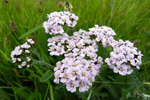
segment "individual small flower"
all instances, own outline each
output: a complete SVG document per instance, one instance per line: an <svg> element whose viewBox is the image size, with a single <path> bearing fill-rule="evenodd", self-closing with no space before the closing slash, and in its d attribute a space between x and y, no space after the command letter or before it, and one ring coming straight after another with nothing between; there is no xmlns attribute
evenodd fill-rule
<svg viewBox="0 0 150 100"><path fill-rule="evenodd" d="M53 26L47 22L45 22L44 21L43 26L45 29L45 33L49 33L51 35L52 34L52 30Z"/></svg>
<svg viewBox="0 0 150 100"><path fill-rule="evenodd" d="M55 35L56 34L60 33L60 34L64 33L63 27L59 25L54 25L52 31Z"/></svg>
<svg viewBox="0 0 150 100"><path fill-rule="evenodd" d="M23 48L28 49L32 46L30 45L26 42L19 47Z"/></svg>
<svg viewBox="0 0 150 100"><path fill-rule="evenodd" d="M106 58L105 61L108 65L111 65L116 63L116 59L112 57L108 58Z"/></svg>
<svg viewBox="0 0 150 100"><path fill-rule="evenodd" d="M87 80L88 78L89 73L90 75L90 70L89 72L86 68L82 68L77 72L80 77L79 76L80 80Z"/></svg>
<svg viewBox="0 0 150 100"><path fill-rule="evenodd" d="M22 66L20 65L18 65L18 68L22 68Z"/></svg>
<svg viewBox="0 0 150 100"><path fill-rule="evenodd" d="M120 53L120 48L114 48L114 51L113 51L109 54L115 58L119 58L118 57L121 52Z"/></svg>
<svg viewBox="0 0 150 100"><path fill-rule="evenodd" d="M120 66L118 66L113 68L114 72L115 73L119 73L121 75L125 76L127 73L127 68L125 64L124 64Z"/></svg>
<svg viewBox="0 0 150 100"><path fill-rule="evenodd" d="M79 91L82 92L88 91L89 87L89 85L88 84L84 82L80 82L79 85Z"/></svg>
<svg viewBox="0 0 150 100"><path fill-rule="evenodd" d="M53 46L49 47L48 51L50 51L50 55L57 55L55 56L61 55L65 53L64 48L63 46L59 47L61 46L51 45Z"/></svg>
<svg viewBox="0 0 150 100"><path fill-rule="evenodd" d="M55 77L54 81L55 83L59 83L60 79L59 76L60 78L60 73L62 72L58 71L55 73L54 72L54 77Z"/></svg>
<svg viewBox="0 0 150 100"><path fill-rule="evenodd" d="M102 41L105 37L103 33L98 33L97 36L96 40L97 42Z"/></svg>
<svg viewBox="0 0 150 100"><path fill-rule="evenodd" d="M64 83L68 83L69 79L68 81L68 74L66 73L61 73L60 76L61 77L60 82Z"/></svg>
<svg viewBox="0 0 150 100"><path fill-rule="evenodd" d="M20 47L21 46L16 46L18 47L15 47L14 51L12 51L10 56L11 56L13 62L14 64L17 60L16 56L17 56L21 55L23 51Z"/></svg>
<svg viewBox="0 0 150 100"><path fill-rule="evenodd" d="M67 72L69 75L69 79L71 80L75 80L77 77L77 72L78 70L74 67L69 67L67 71Z"/></svg>
<svg viewBox="0 0 150 100"><path fill-rule="evenodd" d="M27 61L30 62L31 60L31 58L30 57L26 57Z"/></svg>
<svg viewBox="0 0 150 100"><path fill-rule="evenodd" d="M34 39L27 39L27 43L28 41L31 45L35 43L33 40Z"/></svg>
<svg viewBox="0 0 150 100"><path fill-rule="evenodd" d="M56 41L52 38L50 38L46 41L48 41L48 46L50 46L55 45Z"/></svg>
<svg viewBox="0 0 150 100"><path fill-rule="evenodd" d="M28 68L31 66L28 64L27 67Z"/></svg>
<svg viewBox="0 0 150 100"><path fill-rule="evenodd" d="M60 61L56 63L56 66L58 66L54 68L54 71L61 71L62 70L62 66Z"/></svg>
<svg viewBox="0 0 150 100"><path fill-rule="evenodd" d="M69 27L73 27L78 23L75 21L71 22L73 21L69 21L67 22L66 22Z"/></svg>
<svg viewBox="0 0 150 100"><path fill-rule="evenodd" d="M20 62L21 60L21 58L17 58L17 61Z"/></svg>
<svg viewBox="0 0 150 100"><path fill-rule="evenodd" d="M71 92L75 92L77 87L79 86L79 82L77 81L72 81L66 84L68 85L66 86L67 90Z"/></svg>
<svg viewBox="0 0 150 100"><path fill-rule="evenodd" d="M130 65L126 65L127 69L127 73L128 75L132 73L133 72L133 68L132 70Z"/></svg>
<svg viewBox="0 0 150 100"><path fill-rule="evenodd" d="M23 61L21 64L21 66L26 66L26 61Z"/></svg>
<svg viewBox="0 0 150 100"><path fill-rule="evenodd" d="M25 50L25 52L29 54L30 52L30 50Z"/></svg>

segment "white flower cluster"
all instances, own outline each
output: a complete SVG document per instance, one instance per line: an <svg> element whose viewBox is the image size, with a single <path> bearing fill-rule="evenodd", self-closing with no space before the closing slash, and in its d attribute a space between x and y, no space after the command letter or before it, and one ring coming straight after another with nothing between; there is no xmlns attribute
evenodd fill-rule
<svg viewBox="0 0 150 100"><path fill-rule="evenodd" d="M98 75L99 71L99 69L103 63L102 60L102 58L97 56L96 52L98 51L98 48L95 40L91 40L89 34L86 34L86 31L82 30L78 31L80 32L74 32L74 35L69 37L69 36L66 35L61 37L61 39L59 42L55 42L59 40L56 40L59 39L57 35L57 39L54 41L54 37L52 38L53 42L59 44L61 48L57 49L57 47L60 47L55 45L54 47L51 42L52 47L50 47L50 50L52 50L50 54L57 55L65 53L64 54L65 58L61 61L57 62L57 67L53 70L55 71L54 78L55 76L54 82L57 83L61 82L66 84L66 87L68 91L75 92L77 87L79 87L79 91L82 92L88 91L89 88L95 80L95 76ZM64 46L60 45L61 43L65 43L67 51L64 50ZM47 44L50 45L50 44L51 43ZM59 51L61 52L58 52Z"/></svg>
<svg viewBox="0 0 150 100"><path fill-rule="evenodd" d="M31 39L27 39L27 40L28 41L23 44L19 46L15 47L15 48L11 53L11 55L10 55L12 59L12 63L18 63L19 64L18 67L19 68L25 67L25 65L28 69L30 66L29 62L30 63L31 62L31 58L29 57L30 53L30 50L29 50L31 47L35 42Z"/></svg>
<svg viewBox="0 0 150 100"><path fill-rule="evenodd" d="M115 41L113 36L117 34L113 31L115 30L112 30L112 28L105 26L100 27L97 25L95 25L95 27L88 29L90 30L89 33L90 34L94 36L96 36L96 40L97 42L101 42L104 48L105 47L111 46L111 44Z"/></svg>
<svg viewBox="0 0 150 100"><path fill-rule="evenodd" d="M110 52L110 56L112 56L110 58L106 58L105 61L109 66L115 73L119 73L119 74L124 76L127 75L131 74L133 71L132 67L137 67L135 68L140 69L139 67L142 63L141 58L143 55L142 56L141 51L137 51L137 48L133 46L135 45L129 41L128 40L124 42L124 41L120 39L119 41L116 41L112 43L113 50L114 51Z"/></svg>
<svg viewBox="0 0 150 100"><path fill-rule="evenodd" d="M95 80L95 76L99 74L99 69L103 63L102 61L102 57L98 56L96 52L98 51L98 43L102 43L102 44L104 48L110 46L112 46L114 51L110 52L111 57L110 58L106 58L105 61L109 66L110 68L114 69L114 72L122 75L126 75L130 74L134 71L132 70L130 65L135 66L139 69L139 65L141 64L141 59L142 55L140 51L138 52L137 53L137 48L133 47L133 43L126 41L119 40L119 42L115 40L113 36L116 35L116 34L112 28L105 26L100 27L96 24L95 27L89 29L89 33L84 30L80 29L79 32L75 32L74 31L73 36L69 36L68 34L64 32L62 25L66 24L70 27L74 27L77 23L78 17L73 14L69 12L55 12L48 15L49 19L48 22L44 22L43 24L46 33L53 34L56 36L53 37L48 39L48 43L50 54L51 56L55 56L64 55L65 58L61 61L57 62L56 66L58 66L53 70L55 71L54 76L55 77L54 82L57 83L61 82L66 84L66 87L68 91L75 92L78 87L80 92L83 92L88 91L89 88ZM60 35L55 35L59 33Z"/></svg>
<svg viewBox="0 0 150 100"><path fill-rule="evenodd" d="M43 24L44 29L45 27L45 32L51 34L55 34L53 35L57 34L61 34L64 33L63 27L60 25L66 25L70 27L74 27L77 23L78 17L68 11L64 11L62 12L54 12L49 14L48 17L49 18L47 22L46 20Z"/></svg>

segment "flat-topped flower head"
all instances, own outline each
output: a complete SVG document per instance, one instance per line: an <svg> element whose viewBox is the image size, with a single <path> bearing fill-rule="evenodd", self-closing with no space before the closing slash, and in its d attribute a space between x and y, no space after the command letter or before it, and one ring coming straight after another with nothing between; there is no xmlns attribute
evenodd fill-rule
<svg viewBox="0 0 150 100"><path fill-rule="evenodd" d="M45 32L51 34L49 35L54 34L54 35L59 34L63 34L64 32L64 30L62 26L65 25L69 26L70 27L74 27L77 23L78 18L79 20L78 16L75 16L77 15L70 13L68 10L67 12L65 11L63 12L55 12L48 14L48 18L49 18L47 22L46 20L43 24L44 29L45 27Z"/></svg>
<svg viewBox="0 0 150 100"><path fill-rule="evenodd" d="M142 56L141 51L137 51L137 48L133 46L135 45L129 41L128 40L124 42L124 41L120 39L119 41L115 41L115 45L111 46L113 47L113 51L111 52L110 53L111 57L110 58L106 58L105 61L109 66L112 69L114 69L114 72L124 76L127 75L131 74L133 71L133 69L131 68L136 67L137 69L141 69L139 67L142 63L141 59L143 55Z"/></svg>
<svg viewBox="0 0 150 100"><path fill-rule="evenodd" d="M34 43L33 39L28 39L26 40L28 41L23 44L19 46L15 47L16 48L12 51L10 57L11 55L12 63L17 63L18 64L18 68L22 68L26 66L28 69L30 66L31 58L29 57L30 53L30 49L35 42Z"/></svg>

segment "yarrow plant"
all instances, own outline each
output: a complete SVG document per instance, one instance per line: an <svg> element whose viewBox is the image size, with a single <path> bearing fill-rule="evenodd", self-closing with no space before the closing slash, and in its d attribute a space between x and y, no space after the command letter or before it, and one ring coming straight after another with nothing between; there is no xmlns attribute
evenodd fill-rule
<svg viewBox="0 0 150 100"><path fill-rule="evenodd" d="M108 47L112 47L113 51L110 52L110 57L105 58L105 63L110 67L108 68L113 69L114 73L118 73L123 76L128 75L132 73L134 67L138 69L140 69L140 67L139 67L142 63L141 59L143 55L142 56L141 51L137 51L137 48L133 46L135 45L128 40L126 41L121 40L117 41L113 38L116 34L112 28L105 26L99 27L101 26L96 25L92 28L89 28L89 31L84 31L86 30L81 29L77 32L73 32L72 36L69 36L65 31L63 27L65 25L71 28L76 26L74 25L76 25L79 18L74 14L68 11L63 11L59 12L54 12L47 15L48 17L48 21L43 22L43 26L44 28L46 33L51 35L52 37L47 39L48 43L47 46L49 47L48 51L49 51L50 56L59 56L63 55L65 57L60 61L56 62L56 66L54 69L54 82L58 84L58 83L62 82L66 85L66 89L71 92L76 92L77 89L78 91L83 92L88 91L90 87L95 80L95 77L100 74L100 69L102 66L104 62L103 63L103 58L99 55L97 54L99 46L101 43L104 48ZM30 52L30 48L34 43L35 42L31 39L27 39L27 42L20 46L18 46L11 52L11 56L13 63L19 63L18 68L21 68L25 66L30 67L29 61L30 63L31 59L29 56Z"/></svg>
<svg viewBox="0 0 150 100"><path fill-rule="evenodd" d="M28 39L26 40L28 41L23 44L19 46L19 45L16 47L15 48L11 53L12 63L17 63L18 64L18 68L22 68L25 67L29 68L30 66L31 61L30 54L30 49L33 45L35 42L34 43L33 39Z"/></svg>
<svg viewBox="0 0 150 100"><path fill-rule="evenodd" d="M54 12L48 15L48 22L43 22L43 27L45 28L45 32L51 34L55 34L53 35L60 34L58 35L48 39L48 44L51 57L52 56L57 56L64 55L65 58L61 61L56 62L56 68L54 68L55 73L54 74L54 78L55 76L54 82L57 83L61 82L66 84L66 87L68 91L72 92L76 92L76 89L79 88L79 91L82 92L88 91L89 88L95 80L95 76L99 74L99 70L101 67L103 63L103 58L97 55L98 47L98 43L102 43L103 47L105 48L109 46L113 47L114 52L113 50L110 54L111 56L110 58L106 58L105 61L109 66L110 68L114 70L115 73L119 73L121 75L126 75L130 74L134 71L132 70L130 65L135 66L139 69L139 65L141 65L141 59L142 55L140 51L138 52L137 53L137 48L133 47L133 43L132 43L128 41L123 42L122 40L116 41L113 36L117 34L112 29L112 28L105 26L100 27L97 25L91 29L90 27L88 32L84 30L80 29L79 32L74 32L72 36L70 36L66 33L64 31L62 25L66 25L70 27L74 27L76 24L77 19L78 21L78 17L73 14L69 12ZM57 31L54 29L59 27L58 26L61 28Z"/></svg>

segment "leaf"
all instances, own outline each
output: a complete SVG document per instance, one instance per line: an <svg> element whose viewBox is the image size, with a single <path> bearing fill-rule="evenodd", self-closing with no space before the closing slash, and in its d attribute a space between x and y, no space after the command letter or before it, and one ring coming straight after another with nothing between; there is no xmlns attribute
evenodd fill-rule
<svg viewBox="0 0 150 100"><path fill-rule="evenodd" d="M7 92L6 92L2 89L0 89L0 100L11 100L10 97L9 97Z"/></svg>
<svg viewBox="0 0 150 100"><path fill-rule="evenodd" d="M50 68L52 69L56 66L52 66L52 65L47 63L43 61L34 60L33 58L33 62L32 65L37 64L45 65L45 66Z"/></svg>
<svg viewBox="0 0 150 100"><path fill-rule="evenodd" d="M38 57L38 59L40 59L41 61L42 57L41 59L40 55L36 49L34 49L30 51Z"/></svg>
<svg viewBox="0 0 150 100"><path fill-rule="evenodd" d="M102 97L107 97L108 95L109 94L105 92L101 92L100 95Z"/></svg>
<svg viewBox="0 0 150 100"><path fill-rule="evenodd" d="M28 35L29 35L34 32L43 27L41 26L44 24L41 24L39 25L34 28L23 34L19 37L19 40L22 39Z"/></svg>
<svg viewBox="0 0 150 100"><path fill-rule="evenodd" d="M47 70L47 71L40 80L40 82L45 82L50 79L53 75L54 74L51 70Z"/></svg>
<svg viewBox="0 0 150 100"><path fill-rule="evenodd" d="M1 50L0 49L0 53L4 60L5 59L7 61L11 61L9 57Z"/></svg>
<svg viewBox="0 0 150 100"><path fill-rule="evenodd" d="M39 94L38 92L32 92L27 98L26 100L35 100L36 96L37 98Z"/></svg>

